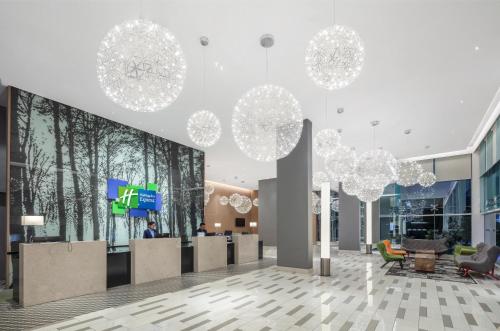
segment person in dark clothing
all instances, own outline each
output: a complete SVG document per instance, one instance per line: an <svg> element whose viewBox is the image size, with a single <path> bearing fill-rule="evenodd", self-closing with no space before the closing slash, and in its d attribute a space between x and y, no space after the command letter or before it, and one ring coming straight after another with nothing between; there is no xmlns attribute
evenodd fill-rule
<svg viewBox="0 0 500 331"><path fill-rule="evenodd" d="M196 230L194 235L198 236L196 235L201 232L204 233L205 237L207 235L206 224L202 222L197 230Z"/></svg>
<svg viewBox="0 0 500 331"><path fill-rule="evenodd" d="M149 239L158 237L158 234L156 230L156 224L154 221L150 221L149 223L148 221L148 228L144 231L143 235L143 239Z"/></svg>

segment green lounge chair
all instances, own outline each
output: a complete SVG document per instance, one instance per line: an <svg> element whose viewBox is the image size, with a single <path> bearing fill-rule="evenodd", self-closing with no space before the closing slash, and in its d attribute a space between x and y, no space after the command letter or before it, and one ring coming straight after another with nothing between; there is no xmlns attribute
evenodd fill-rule
<svg viewBox="0 0 500 331"><path fill-rule="evenodd" d="M476 253L477 253L477 248L470 246L466 246L458 244L456 244L454 250L454 256L468 255L472 255Z"/></svg>
<svg viewBox="0 0 500 331"><path fill-rule="evenodd" d="M403 263L404 257L400 255L394 255L387 253L386 248L383 242L378 242L377 245L378 250L383 258L385 262L381 267L382 268L390 262L395 262L395 261L399 262L401 269L403 269Z"/></svg>

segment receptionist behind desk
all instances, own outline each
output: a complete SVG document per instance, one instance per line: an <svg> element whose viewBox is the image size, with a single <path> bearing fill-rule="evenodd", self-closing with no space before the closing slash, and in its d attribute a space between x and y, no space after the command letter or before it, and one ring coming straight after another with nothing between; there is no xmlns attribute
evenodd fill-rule
<svg viewBox="0 0 500 331"><path fill-rule="evenodd" d="M201 222L199 228L195 230L196 231L192 234L195 236L206 236L207 234L206 226L205 223ZM203 233L202 235L200 234Z"/></svg>
<svg viewBox="0 0 500 331"><path fill-rule="evenodd" d="M143 235L143 239L149 239L158 237L158 234L156 230L156 224L154 221L150 221L149 223L148 221L148 228L144 231Z"/></svg>

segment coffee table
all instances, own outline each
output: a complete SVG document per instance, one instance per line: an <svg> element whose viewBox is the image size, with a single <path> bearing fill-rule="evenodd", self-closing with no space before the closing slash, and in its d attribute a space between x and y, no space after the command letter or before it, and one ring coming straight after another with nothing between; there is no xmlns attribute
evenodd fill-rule
<svg viewBox="0 0 500 331"><path fill-rule="evenodd" d="M435 252L432 250L425 250L420 251L417 251L415 255L415 265L414 267L415 271L433 272L435 271L435 267L436 257Z"/></svg>

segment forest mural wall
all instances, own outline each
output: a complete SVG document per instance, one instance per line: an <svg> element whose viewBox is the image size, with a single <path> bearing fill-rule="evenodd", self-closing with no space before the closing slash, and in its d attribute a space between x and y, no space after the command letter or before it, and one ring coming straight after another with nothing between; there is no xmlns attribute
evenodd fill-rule
<svg viewBox="0 0 500 331"><path fill-rule="evenodd" d="M23 237L24 230L20 224L21 215L45 215L45 227L29 227L28 234L35 236L60 236L64 240L107 240L111 245L128 243L128 239L141 237L148 220L156 221L159 232L188 237L204 217L204 153L200 151L54 101L16 88L11 88L10 217L10 230L12 242ZM145 187L149 183L155 183L161 198L161 209L156 212L148 213L147 217L133 217L127 212L124 216L112 213L112 201L107 200L107 180L111 178L119 178L131 184Z"/></svg>

